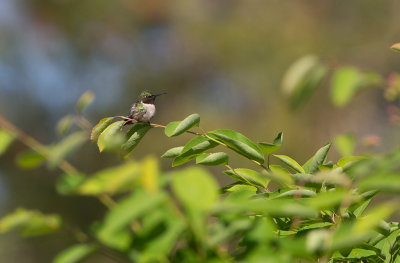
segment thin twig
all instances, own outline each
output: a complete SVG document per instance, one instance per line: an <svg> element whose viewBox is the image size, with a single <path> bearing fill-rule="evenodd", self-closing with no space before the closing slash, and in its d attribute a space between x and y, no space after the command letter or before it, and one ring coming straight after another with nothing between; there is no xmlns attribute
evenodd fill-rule
<svg viewBox="0 0 400 263"><path fill-rule="evenodd" d="M199 127L202 131L204 133L200 133L188 130L184 132L205 137L221 145L230 149L231 149L229 146L222 142L215 139L210 136L200 127ZM253 162L267 171L269 171L269 163L267 168L266 166L255 160L249 159ZM136 120L128 117L122 116L115 116L112 118L122 118L127 121L130 121L137 122ZM164 125L152 123L150 124L152 127L159 128L166 128L166 126Z"/></svg>
<svg viewBox="0 0 400 263"><path fill-rule="evenodd" d="M47 159L49 159L51 154L47 147L15 126L0 114L0 126L6 129L11 133L15 135L17 139L27 146L35 151L40 154ZM65 160L61 160L57 167L68 175L70 175L78 172L78 170L71 164ZM111 209L115 204L115 203L109 195L105 194L102 196L98 196L98 198L107 208Z"/></svg>

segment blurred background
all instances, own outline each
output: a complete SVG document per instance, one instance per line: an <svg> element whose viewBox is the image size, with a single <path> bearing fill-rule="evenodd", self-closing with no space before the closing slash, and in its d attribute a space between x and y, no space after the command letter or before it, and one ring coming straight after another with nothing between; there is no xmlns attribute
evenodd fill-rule
<svg viewBox="0 0 400 263"><path fill-rule="evenodd" d="M75 102L84 91L92 90L97 98L84 114L93 125L103 117L128 114L130 107L142 90L169 93L157 99L157 114L153 121L160 124L182 119L193 112L201 115L201 127L206 130L225 128L237 130L255 141L271 142L278 132L284 132L284 144L280 151L303 163L319 148L339 134L352 133L358 142L356 152L386 152L400 144L398 126L391 124L387 112L388 107L398 106L385 100L382 87L366 90L357 95L350 104L337 109L331 102L329 77L302 106L292 109L281 88L282 77L295 60L308 54L316 55L332 69L346 65L354 66L363 71L373 71L386 76L400 68L400 56L389 49L390 45L400 40L400 2L395 0L379 1L372 0L354 1L224 1L98 0L0 0L0 113L17 126L45 144L60 140L54 128L60 118L75 111ZM102 216L104 210L97 200L90 198L59 196L53 187L59 171L48 171L45 167L32 171L22 171L15 166L15 155L26 147L17 143L0 160L0 217L20 206L63 215L67 224L87 230L91 221ZM65 233L27 239L20 238L16 233L0 235L0 262L49 262L61 250L74 242L74 238ZM186 142L191 137L166 138L161 129L152 129L133 153L133 158L139 159L149 154L159 156L168 149ZM90 174L104 167L119 163L121 159L111 154L99 154L95 145L88 143L70 162ZM89 262L115 262L110 258L98 256ZM234 167L249 166L240 158L233 158ZM376 138L373 149L362 143L369 138ZM160 160L163 171L170 169L170 160ZM213 173L223 182L227 179L220 175L221 169L213 169ZM328 158L336 162L340 155L333 150Z"/></svg>

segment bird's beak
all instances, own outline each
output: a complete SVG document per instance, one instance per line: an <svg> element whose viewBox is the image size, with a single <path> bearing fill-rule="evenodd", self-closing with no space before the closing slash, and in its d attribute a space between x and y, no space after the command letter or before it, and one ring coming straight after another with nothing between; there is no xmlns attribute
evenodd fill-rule
<svg viewBox="0 0 400 263"><path fill-rule="evenodd" d="M168 94L166 92L162 93L153 95L155 97L157 97L161 95Z"/></svg>

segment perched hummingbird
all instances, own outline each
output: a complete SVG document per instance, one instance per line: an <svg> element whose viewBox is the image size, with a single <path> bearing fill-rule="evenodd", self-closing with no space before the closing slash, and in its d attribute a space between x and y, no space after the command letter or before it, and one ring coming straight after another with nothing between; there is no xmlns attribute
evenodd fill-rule
<svg viewBox="0 0 400 263"><path fill-rule="evenodd" d="M143 91L140 95L139 97L139 101L136 102L132 105L129 116L130 119L133 119L138 122L145 122L150 123L151 118L155 115L156 109L154 104L156 97L167 93L156 94L154 95L147 91ZM123 126L133 123L134 122L130 120L126 120Z"/></svg>

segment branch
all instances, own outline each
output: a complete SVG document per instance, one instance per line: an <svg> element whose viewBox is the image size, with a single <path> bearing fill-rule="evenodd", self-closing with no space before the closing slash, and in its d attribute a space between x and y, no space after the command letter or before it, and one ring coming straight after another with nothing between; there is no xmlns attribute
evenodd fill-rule
<svg viewBox="0 0 400 263"><path fill-rule="evenodd" d="M0 114L0 126L16 136L17 139L28 147L32 149L40 154L47 159L49 160L50 152L47 147L15 126L15 125L10 122ZM77 173L79 171L74 166L65 160L63 160L56 166L68 175L73 173ZM102 195L97 197L104 205L110 209L115 205L115 201L107 194Z"/></svg>

